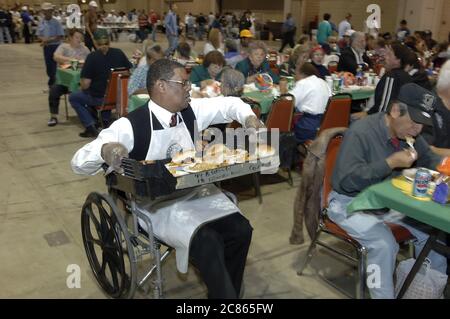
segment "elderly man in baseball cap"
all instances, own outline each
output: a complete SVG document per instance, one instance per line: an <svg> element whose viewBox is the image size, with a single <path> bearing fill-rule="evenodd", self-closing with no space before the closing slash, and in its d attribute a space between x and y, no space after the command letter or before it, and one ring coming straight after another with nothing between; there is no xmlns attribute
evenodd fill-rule
<svg viewBox="0 0 450 319"><path fill-rule="evenodd" d="M380 278L378 287L368 287L371 297L387 299L395 297L393 278L396 257L399 249L398 244L389 227L385 225L384 221L404 227L417 239L414 243L417 255L422 250L428 238L426 227L418 222L413 223L410 219L396 211L375 211L347 213L347 207L358 194L370 186L398 175L402 169L409 168L414 166L435 169L442 159L432 152L428 144L420 134L424 125L432 125L432 115L437 99L431 92L415 84L406 84L401 89L397 99L390 104L386 113L382 112L371 115L354 123L346 132L336 161L332 179L332 191L329 196L328 217L342 228L363 246L368 248L367 253L367 265L378 265ZM431 250L428 257L431 261L431 267L445 274L447 264L445 257Z"/></svg>

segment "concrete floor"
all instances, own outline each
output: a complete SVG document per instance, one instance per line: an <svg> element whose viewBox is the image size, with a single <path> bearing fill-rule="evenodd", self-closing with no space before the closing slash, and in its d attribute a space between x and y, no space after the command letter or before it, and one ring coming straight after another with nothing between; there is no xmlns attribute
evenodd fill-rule
<svg viewBox="0 0 450 319"><path fill-rule="evenodd" d="M0 195L0 239L2 246L0 250L0 298L106 298L94 280L85 254L80 231L80 211L87 194L92 191L106 192L102 175L91 177L77 176L71 172L70 160L76 150L89 141L77 136L82 128L73 110L69 108L70 120L65 122L63 102L61 106L60 124L51 128L47 126L48 114L47 94L43 93L47 79L45 74L42 50L38 45L15 44L11 45L0 45L0 153L1 172ZM329 254L319 253L302 277L296 276L296 270L305 255L309 241L301 246L293 246L288 243L292 222L292 209L296 187L299 183L299 176L295 175L294 188L285 183L263 186L263 205L253 198L240 201L241 209L250 220L255 229L245 275L246 298L341 298L346 297L321 279L317 272L329 274L351 290L353 286L353 278L349 277L350 268ZM192 270L185 277L177 274L173 255L163 264L167 298L206 298L205 289L198 277ZM67 268L71 263L81 267L81 289L69 289L66 284ZM113 45L122 49L129 55L139 45L124 41ZM202 43L196 43L197 50L202 49ZM138 293L137 298L149 297ZM274 47L280 44L271 42Z"/></svg>

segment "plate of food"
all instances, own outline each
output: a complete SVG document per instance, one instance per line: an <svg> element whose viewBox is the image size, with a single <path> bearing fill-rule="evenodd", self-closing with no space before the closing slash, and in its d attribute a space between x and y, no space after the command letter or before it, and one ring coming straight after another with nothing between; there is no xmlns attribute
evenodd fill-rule
<svg viewBox="0 0 450 319"><path fill-rule="evenodd" d="M256 149L256 154L259 158L272 156L275 155L276 151L274 148L266 144L260 144Z"/></svg>
<svg viewBox="0 0 450 319"><path fill-rule="evenodd" d="M228 158L232 155L232 151L227 147L223 144L214 144L205 148L203 156L203 162L205 162L218 165L222 163Z"/></svg>
<svg viewBox="0 0 450 319"><path fill-rule="evenodd" d="M192 149L191 150L187 150L176 154L172 157L172 161L167 165L174 167L172 166L180 166L188 164L192 164L198 161L196 158L196 151Z"/></svg>

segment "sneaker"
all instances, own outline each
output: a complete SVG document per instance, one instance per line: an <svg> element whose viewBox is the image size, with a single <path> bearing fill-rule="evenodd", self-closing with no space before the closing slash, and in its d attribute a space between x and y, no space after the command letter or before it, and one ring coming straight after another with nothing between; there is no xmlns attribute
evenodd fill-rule
<svg viewBox="0 0 450 319"><path fill-rule="evenodd" d="M87 127L84 132L80 133L79 136L85 138L89 138L93 137L95 138L97 137L99 133L97 129L93 126L89 126L91 127Z"/></svg>
<svg viewBox="0 0 450 319"><path fill-rule="evenodd" d="M51 117L48 122L48 126L51 127L52 127L58 124L58 122L57 118L53 117Z"/></svg>

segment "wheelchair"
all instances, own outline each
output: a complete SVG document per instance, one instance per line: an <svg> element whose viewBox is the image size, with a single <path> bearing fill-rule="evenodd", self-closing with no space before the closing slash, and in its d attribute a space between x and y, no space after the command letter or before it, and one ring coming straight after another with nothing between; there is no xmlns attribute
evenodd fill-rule
<svg viewBox="0 0 450 319"><path fill-rule="evenodd" d="M81 212L81 228L84 247L93 274L103 291L111 298L132 299L139 288L146 296L152 290L154 299L164 298L163 287L162 264L174 249L155 236L151 220L139 206L140 201L147 199L161 201L170 200L190 190L188 189L176 190L176 180L167 170L164 165L168 161L157 161L150 165L141 165L137 161L127 158L122 160L124 175L113 172L106 176L107 194L92 192L88 195ZM237 205L236 195L230 193L225 194ZM143 222L146 229L140 227Z"/></svg>

